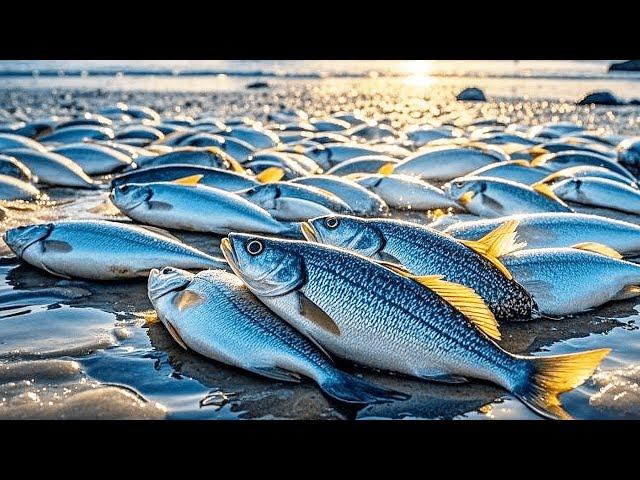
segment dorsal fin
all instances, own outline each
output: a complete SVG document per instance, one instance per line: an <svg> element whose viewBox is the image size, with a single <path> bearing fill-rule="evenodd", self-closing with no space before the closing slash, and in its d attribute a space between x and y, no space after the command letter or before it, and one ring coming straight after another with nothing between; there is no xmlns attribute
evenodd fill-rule
<svg viewBox="0 0 640 480"><path fill-rule="evenodd" d="M530 163L532 167L540 167L544 165L552 156L551 154L545 153L540 153L538 154L532 153L533 148L528 150L528 152L532 155L536 155Z"/></svg>
<svg viewBox="0 0 640 480"><path fill-rule="evenodd" d="M560 203L564 203L555 193L550 186L545 183L538 182L530 186L535 190L535 191L543 195L552 200Z"/></svg>
<svg viewBox="0 0 640 480"><path fill-rule="evenodd" d="M483 300L473 289L459 284L442 280L443 276L439 275L419 276L411 274L404 266L388 262L378 261L379 264L388 268L398 274L413 280L435 293L461 313L485 334L491 338L496 340L500 340L501 336L496 319Z"/></svg>
<svg viewBox="0 0 640 480"><path fill-rule="evenodd" d="M393 163L387 163L378 169L378 173L383 175L386 176L390 175L394 172L395 168L395 164Z"/></svg>
<svg viewBox="0 0 640 480"><path fill-rule="evenodd" d="M526 243L516 243L516 231L518 224L518 220L509 220L498 227L480 239L475 241L471 240L457 240L474 251L490 262L504 274L507 279L512 280L512 275L499 259L499 257L526 247Z"/></svg>
<svg viewBox="0 0 640 480"><path fill-rule="evenodd" d="M195 174L197 175L192 175L174 180L173 179L173 183L190 186L193 185L197 185L203 177L205 175L199 174Z"/></svg>
<svg viewBox="0 0 640 480"><path fill-rule="evenodd" d="M262 183L270 183L279 181L283 178L285 173L283 169L278 167L273 166L267 168L255 176L257 180Z"/></svg>
<svg viewBox="0 0 640 480"><path fill-rule="evenodd" d="M593 252L609 257L616 259L621 259L624 257L614 249L608 246L599 243L593 242L584 242L570 246L573 248Z"/></svg>

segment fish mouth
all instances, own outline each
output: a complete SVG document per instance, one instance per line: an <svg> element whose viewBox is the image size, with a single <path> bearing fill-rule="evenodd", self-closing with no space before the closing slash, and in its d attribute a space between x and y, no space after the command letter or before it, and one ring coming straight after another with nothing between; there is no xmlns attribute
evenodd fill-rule
<svg viewBox="0 0 640 480"><path fill-rule="evenodd" d="M315 229L311 223L307 221L303 221L305 222L301 222L300 226L303 236L307 241L314 242L318 243L319 241L317 233Z"/></svg>
<svg viewBox="0 0 640 480"><path fill-rule="evenodd" d="M231 268L235 275L242 279L243 277L241 272L239 268L237 259L233 245L228 237L224 237L221 241L220 248L222 252L224 257Z"/></svg>

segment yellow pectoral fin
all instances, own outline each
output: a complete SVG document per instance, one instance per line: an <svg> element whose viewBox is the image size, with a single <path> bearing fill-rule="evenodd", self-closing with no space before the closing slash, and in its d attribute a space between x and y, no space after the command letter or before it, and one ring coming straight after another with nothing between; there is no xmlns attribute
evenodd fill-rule
<svg viewBox="0 0 640 480"><path fill-rule="evenodd" d="M262 183L270 183L280 181L284 177L285 173L283 169L278 167L269 167L255 176L257 180Z"/></svg>
<svg viewBox="0 0 640 480"><path fill-rule="evenodd" d="M616 259L621 259L624 257L618 252L612 248L602 244L594 242L583 242L571 246L571 248L594 252L602 255Z"/></svg>
<svg viewBox="0 0 640 480"><path fill-rule="evenodd" d="M378 173L386 176L390 175L394 172L395 168L395 164L393 163L388 163L379 168Z"/></svg>
<svg viewBox="0 0 640 480"><path fill-rule="evenodd" d="M496 319L483 300L473 289L456 283L444 281L442 275L433 275L431 276L411 276L412 279L429 289L435 293L470 320L476 327L489 337L496 340L500 340L501 336Z"/></svg>
<svg viewBox="0 0 640 480"><path fill-rule="evenodd" d="M186 309L191 308L204 303L205 299L203 296L195 292L188 290L184 290L174 298L174 304L179 311L182 311Z"/></svg>
<svg viewBox="0 0 640 480"><path fill-rule="evenodd" d="M197 185L203 177L205 175L199 174L195 174L197 175L193 175L173 180L173 183L190 186L195 185Z"/></svg>
<svg viewBox="0 0 640 480"><path fill-rule="evenodd" d="M459 203L463 205L463 206L468 204L474 197L475 196L475 192L471 191L467 191L463 195L462 194L458 200Z"/></svg>

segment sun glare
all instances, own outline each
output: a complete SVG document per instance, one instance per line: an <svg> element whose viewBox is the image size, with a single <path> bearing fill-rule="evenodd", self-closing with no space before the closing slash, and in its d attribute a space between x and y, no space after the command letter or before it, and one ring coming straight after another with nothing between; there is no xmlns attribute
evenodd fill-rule
<svg viewBox="0 0 640 480"><path fill-rule="evenodd" d="M405 68L408 76L405 81L408 84L415 86L427 86L434 83L434 79L429 74L431 71L433 66L431 61L421 60L415 60L413 61L408 61Z"/></svg>

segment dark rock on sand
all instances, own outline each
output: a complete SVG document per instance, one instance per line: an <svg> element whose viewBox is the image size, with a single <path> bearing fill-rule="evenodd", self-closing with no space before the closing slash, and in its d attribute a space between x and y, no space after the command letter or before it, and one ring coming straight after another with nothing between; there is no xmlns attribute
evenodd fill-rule
<svg viewBox="0 0 640 480"><path fill-rule="evenodd" d="M471 87L463 90L456 96L456 99L460 101L478 101L483 102L487 100L485 94L481 89L475 87Z"/></svg>
<svg viewBox="0 0 640 480"><path fill-rule="evenodd" d="M252 89L269 88L270 86L267 82L263 82L259 81L257 82L253 82L246 85L247 90L248 89Z"/></svg>
<svg viewBox="0 0 640 480"><path fill-rule="evenodd" d="M640 60L631 60L623 62L615 63L610 65L608 70L609 72L614 71L640 71Z"/></svg>
<svg viewBox="0 0 640 480"><path fill-rule="evenodd" d="M608 91L600 91L596 92L592 92L586 95L580 100L577 103L577 105L588 105L592 104L601 105L623 105L626 103L619 99L612 93Z"/></svg>

